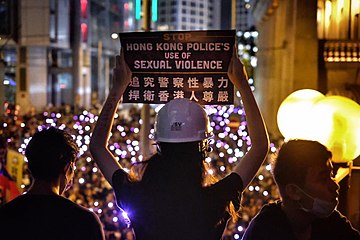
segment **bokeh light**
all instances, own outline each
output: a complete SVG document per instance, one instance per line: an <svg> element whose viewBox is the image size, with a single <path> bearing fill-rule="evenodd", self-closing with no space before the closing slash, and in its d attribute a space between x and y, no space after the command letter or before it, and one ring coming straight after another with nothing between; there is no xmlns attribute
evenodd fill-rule
<svg viewBox="0 0 360 240"><path fill-rule="evenodd" d="M333 154L332 160L338 163L351 161L360 155L360 105L348 98L340 96L328 96L316 102L312 109L311 113L314 119L313 124L315 130L311 138L320 142L326 146Z"/></svg>
<svg viewBox="0 0 360 240"><path fill-rule="evenodd" d="M311 123L312 119L309 111L315 102L325 97L323 94L315 90L309 89L303 89L294 92L287 96L283 101L280 106L278 110L277 117L277 122L279 130L286 140L298 138L301 139L309 139L309 134L313 133L312 125Z"/></svg>
<svg viewBox="0 0 360 240"><path fill-rule="evenodd" d="M332 160L337 163L348 162L353 160L360 155L360 105L348 98L340 96L325 96L319 92L309 89L305 89L296 91L288 96L282 103L279 108L277 118L279 129L286 139L305 139L318 141L327 147L333 154Z"/></svg>
<svg viewBox="0 0 360 240"><path fill-rule="evenodd" d="M111 187L102 174L89 152L89 144L91 137L91 133L98 119L99 109L93 109L85 111L80 111L78 115L71 112L67 113L57 107L31 115L10 114L0 119L0 131L7 139L9 148L16 149L19 153L24 153L26 147L33 134L38 130L52 126L63 129L71 134L81 150L77 160L73 187L65 194L69 199L87 208L97 214L104 226L105 232L116 229L117 234L127 227L131 219L131 214L125 216L123 211L116 206L114 194ZM246 153L251 146L251 142L247 130L246 117L242 105L232 106L205 106L206 110L209 114L209 118L215 135L210 141L213 151L209 153L205 161L207 164L209 176L215 179L220 179L229 174L237 163ZM126 172L130 171L132 164L143 159L140 142L141 116L141 106L130 106L119 111L114 120L114 124L109 141L109 148ZM243 195L243 205L240 221L227 233L231 239L242 236L243 232L239 230L247 224L264 203L278 198L270 172L264 165L259 171L259 175L255 177L250 188ZM32 180L27 169L26 158L24 158L24 175L21 186L21 191L26 192L32 184ZM151 133L154 133L153 124L155 109L151 108ZM152 152L156 150L155 145Z"/></svg>

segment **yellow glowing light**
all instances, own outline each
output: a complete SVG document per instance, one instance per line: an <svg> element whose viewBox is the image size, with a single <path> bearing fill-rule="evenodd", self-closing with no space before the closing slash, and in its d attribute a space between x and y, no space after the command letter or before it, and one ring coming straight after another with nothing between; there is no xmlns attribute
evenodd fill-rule
<svg viewBox="0 0 360 240"><path fill-rule="evenodd" d="M360 105L348 98L340 96L325 96L315 90L303 89L295 92L291 94L284 100L280 106L277 117L279 130L282 133L286 140L298 138L318 141L327 147L333 154L333 161L339 163L351 161L360 155Z"/></svg>
<svg viewBox="0 0 360 240"><path fill-rule="evenodd" d="M277 115L277 121L279 129L282 134L286 140L291 139L299 138L300 139L309 139L309 134L311 134L313 130L308 126L311 126L311 116L309 112L314 103L319 100L325 97L323 94L315 90L309 89L303 89L294 92L284 99L279 108Z"/></svg>
<svg viewBox="0 0 360 240"><path fill-rule="evenodd" d="M316 102L312 109L313 123L313 127L317 130L313 132L312 140L316 140L325 145L333 154L333 161L338 163L351 161L360 155L360 105L348 98L340 96L329 96Z"/></svg>

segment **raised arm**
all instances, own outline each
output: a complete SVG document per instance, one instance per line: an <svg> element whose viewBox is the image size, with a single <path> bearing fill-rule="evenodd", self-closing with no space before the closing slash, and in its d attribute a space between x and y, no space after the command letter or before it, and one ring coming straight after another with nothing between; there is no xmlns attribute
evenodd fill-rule
<svg viewBox="0 0 360 240"><path fill-rule="evenodd" d="M251 141L251 147L250 149L235 167L234 172L240 175L245 189L252 180L261 165L265 159L269 149L269 140L267 131L261 114L251 89L248 83L248 79L245 68L237 56L236 46L234 46L233 55L230 62L228 70L228 76L235 86L240 92L246 115L246 118L249 134Z"/></svg>
<svg viewBox="0 0 360 240"><path fill-rule="evenodd" d="M119 102L125 90L131 79L131 72L125 61L123 51L121 51L121 55L116 57L116 65L113 70L112 87L106 100L104 104L97 122L91 137L90 146L90 150L93 157L107 181L112 185L112 174L117 170L122 168L108 148L108 142L113 123L114 116L118 107Z"/></svg>

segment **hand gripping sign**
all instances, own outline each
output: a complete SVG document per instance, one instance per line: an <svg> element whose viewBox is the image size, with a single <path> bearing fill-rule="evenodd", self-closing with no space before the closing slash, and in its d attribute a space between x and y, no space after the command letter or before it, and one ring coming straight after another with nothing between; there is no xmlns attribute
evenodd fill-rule
<svg viewBox="0 0 360 240"><path fill-rule="evenodd" d="M132 32L119 34L121 45L124 51L126 61L133 73L131 81L123 97L123 102L128 103L151 103L162 104L177 98L186 98L197 102L202 105L208 105L217 104L224 105L233 104L234 94L234 87L227 75L228 66L230 61L235 40L235 30L211 30L207 31L177 31L155 32Z"/></svg>

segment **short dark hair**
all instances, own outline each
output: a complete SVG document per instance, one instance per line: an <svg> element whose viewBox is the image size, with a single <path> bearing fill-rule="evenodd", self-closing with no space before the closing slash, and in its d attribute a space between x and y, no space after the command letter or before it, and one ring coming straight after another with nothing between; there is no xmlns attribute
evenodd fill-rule
<svg viewBox="0 0 360 240"><path fill-rule="evenodd" d="M299 187L303 187L305 183L305 179L308 169L315 166L320 165L326 164L328 160L332 158L332 153L323 145L316 141L304 140L295 139L297 140L290 140L282 145L273 164L272 173L280 191L284 187L288 184L291 183L297 184Z"/></svg>
<svg viewBox="0 0 360 240"><path fill-rule="evenodd" d="M56 179L67 164L76 160L78 151L78 147L75 142L71 135L63 130L58 129L54 127L49 127L51 128L41 130L35 133L28 144L25 153L25 155L28 161L28 167L32 174L35 179L40 179L50 181L56 180Z"/></svg>

